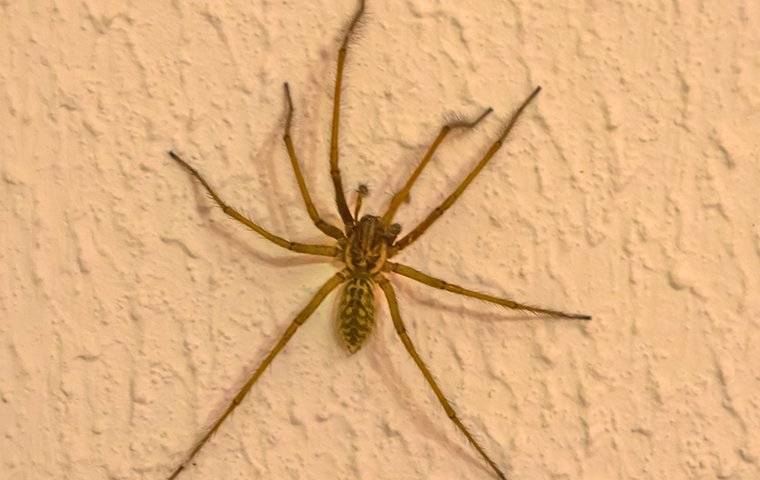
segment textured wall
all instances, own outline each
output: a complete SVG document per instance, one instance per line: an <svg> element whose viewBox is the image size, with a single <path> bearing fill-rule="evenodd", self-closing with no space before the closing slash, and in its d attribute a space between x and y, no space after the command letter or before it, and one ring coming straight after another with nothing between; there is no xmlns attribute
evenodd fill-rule
<svg viewBox="0 0 760 480"><path fill-rule="evenodd" d="M347 189L365 180L372 189L367 210L378 211L410 172L449 111L470 115L491 104L496 113L475 132L459 135L443 147L398 216L407 231L447 194L480 156L511 111L537 83L545 89L512 134L510 141L457 204L400 260L451 281L541 305L594 314L592 323L548 321L506 311L394 278L412 338L467 422L511 479L760 479L760 192L760 3L753 1L573 1L568 6L489 0L415 2L370 0L370 15L349 57L343 114L342 161ZM302 206L280 137L285 114L281 83L290 80L297 110L293 132L317 206L336 222L327 167L331 89L340 28L354 9L354 0L242 1L0 0L0 279L0 476L4 479L163 479L335 266L288 253L227 220L164 151L174 147L200 168L228 199L275 232L300 241L322 241ZM448 420L398 340L381 302L378 329L366 347L351 358L341 349L332 330L334 295L314 315L181 479L429 479L494 478Z"/></svg>

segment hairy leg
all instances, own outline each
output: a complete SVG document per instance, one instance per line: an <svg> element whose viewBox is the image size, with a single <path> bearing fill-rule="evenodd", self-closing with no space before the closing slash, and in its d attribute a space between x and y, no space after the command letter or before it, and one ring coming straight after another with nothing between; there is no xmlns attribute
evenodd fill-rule
<svg viewBox="0 0 760 480"><path fill-rule="evenodd" d="M289 88L288 83L284 83L284 87L288 107L284 137L283 138L296 178L301 195L304 201L309 215L317 228L327 235L338 240L345 238L343 232L335 226L327 222L320 217L309 194L299 163L292 140L290 132L291 123L294 110Z"/></svg>
<svg viewBox="0 0 760 480"><path fill-rule="evenodd" d="M419 356L407 332L400 315L397 299L393 288L387 279L379 275L376 279L380 287L383 291L387 300L395 329L405 348L416 364L437 398L447 415L451 420L494 471L500 479L506 480L506 476L489 456L461 421L443 393L424 362Z"/></svg>
<svg viewBox="0 0 760 480"><path fill-rule="evenodd" d="M354 211L354 218L359 219L359 216L361 209L364 197L368 196L369 192L368 187L364 184L360 184L357 188L356 192L357 196Z"/></svg>
<svg viewBox="0 0 760 480"><path fill-rule="evenodd" d="M555 310L541 308L528 305L482 293L451 284L445 281L431 276L405 265L391 262L385 262L391 271L407 277L432 287L489 302L511 309L527 311L538 314L545 314L554 317L570 319L587 320L591 319L591 315L569 313Z"/></svg>
<svg viewBox="0 0 760 480"><path fill-rule="evenodd" d="M343 39L339 52L335 84L332 122L331 131L330 168L330 173L333 181L335 192L335 197L338 211L346 227L350 227L354 225L354 220L348 207L343 188L340 170L338 165L339 157L339 149L338 145L339 135L340 99L343 73L347 51L348 42L360 18L364 12L365 3L364 0L360 0L358 8L349 24Z"/></svg>
<svg viewBox="0 0 760 480"><path fill-rule="evenodd" d="M332 257L336 255L339 250L333 246L307 244L292 242L271 233L240 213L235 209L226 204L210 186L204 178L196 169L182 159L174 151L169 151L168 154L199 181L206 190L213 200L222 210L225 214L241 223L265 238L282 247L295 252Z"/></svg>
<svg viewBox="0 0 760 480"><path fill-rule="evenodd" d="M285 346L298 329L311 315L331 291L345 281L346 276L345 272L339 272L329 279L319 290L308 304L296 317L271 351L267 355L252 375L233 399L222 415L216 420L212 426L195 445L187 457L171 475L168 480L174 480L191 461L224 421L242 401L265 370L276 356Z"/></svg>
<svg viewBox="0 0 760 480"><path fill-rule="evenodd" d="M392 251L391 256L407 247L425 232L447 209L451 207L472 181L486 165L502 146L505 140L524 110L533 99L537 96L542 87L537 87L520 106L511 117L498 139L493 143L484 156L476 166L466 177L455 190L441 205L437 207L413 230L394 244Z"/></svg>
<svg viewBox="0 0 760 480"><path fill-rule="evenodd" d="M455 129L472 129L493 110L489 107L479 117L472 121L468 122L460 120L448 123L444 125L419 164L408 179L404 186L392 197L389 207L383 216L383 220L386 225L391 225L396 212L402 203L408 198L411 188L439 146L450 132Z"/></svg>

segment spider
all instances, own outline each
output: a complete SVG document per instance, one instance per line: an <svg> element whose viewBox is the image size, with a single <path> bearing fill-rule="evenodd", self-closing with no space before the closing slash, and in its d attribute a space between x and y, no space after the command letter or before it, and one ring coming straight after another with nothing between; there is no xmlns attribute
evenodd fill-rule
<svg viewBox="0 0 760 480"><path fill-rule="evenodd" d="M293 252L326 257L344 263L344 268L328 279L295 318L220 416L195 444L185 459L172 473L168 480L176 479L227 418L243 400L266 369L298 330L332 291L342 286L337 320L339 337L349 353L353 354L361 348L374 326L374 294L377 286L386 299L395 330L404 347L418 368L448 417L500 479L506 479L505 475L460 419L415 348L402 319L396 295L387 274L397 274L435 288L474 298L508 308L567 319L590 320L590 316L537 307L490 295L452 284L390 259L413 243L454 203L500 149L522 113L540 92L541 87L536 87L511 116L498 137L474 168L448 197L411 231L397 241L402 226L392 221L398 209L408 198L411 188L442 142L453 130L471 130L493 111L489 107L472 121L458 120L444 124L416 168L401 189L396 192L382 216L368 215L359 216L362 201L368 192L365 186L359 187L353 212L349 209L342 184L338 148L341 86L348 47L352 36L365 10L365 1L361 0L343 35L338 57L331 126L330 170L338 212L343 224L343 229L321 218L311 198L302 173L290 131L294 110L288 83L284 83L287 112L283 139L306 209L315 226L335 242L331 245L297 243L273 234L225 202L198 171L173 151L168 152L169 156L194 177L225 214L273 243Z"/></svg>

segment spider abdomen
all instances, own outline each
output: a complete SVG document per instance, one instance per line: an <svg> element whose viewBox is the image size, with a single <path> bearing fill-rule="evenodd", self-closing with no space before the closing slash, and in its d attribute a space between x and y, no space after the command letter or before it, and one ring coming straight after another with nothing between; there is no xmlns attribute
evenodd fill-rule
<svg viewBox="0 0 760 480"><path fill-rule="evenodd" d="M338 335L350 353L354 353L360 349L374 327L374 306L373 283L369 277L356 277L347 281L343 290L338 315Z"/></svg>

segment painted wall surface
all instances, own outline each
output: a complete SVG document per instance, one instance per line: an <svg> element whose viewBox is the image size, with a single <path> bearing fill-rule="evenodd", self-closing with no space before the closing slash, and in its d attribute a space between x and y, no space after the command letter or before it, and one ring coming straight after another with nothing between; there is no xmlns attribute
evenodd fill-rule
<svg viewBox="0 0 760 480"><path fill-rule="evenodd" d="M366 181L371 190L365 212L382 212L390 195L401 186L451 113L472 117L489 105L496 110L476 131L452 135L423 174L398 218L407 232L444 198L484 153L512 111L537 84L545 87L502 149L464 196L398 260L457 284L547 307L593 314L592 322L546 320L467 299L393 277L411 337L459 412L510 479L760 479L760 1L598 1L540 2L370 0L368 17L349 53L342 111L341 162L347 191ZM294 139L317 208L337 224L328 168L331 102L340 30L356 7L354 0L226 1L0 0L0 479L165 479L336 265L281 249L229 220L165 153L173 147L201 170L226 199L275 233L303 242L327 242L306 216L281 138L285 112L282 83L289 80L295 101ZM396 336L384 302L378 301L378 326L366 347L350 357L335 339L333 294L298 333L181 479L487 479L493 474L451 424Z"/></svg>

